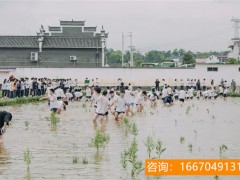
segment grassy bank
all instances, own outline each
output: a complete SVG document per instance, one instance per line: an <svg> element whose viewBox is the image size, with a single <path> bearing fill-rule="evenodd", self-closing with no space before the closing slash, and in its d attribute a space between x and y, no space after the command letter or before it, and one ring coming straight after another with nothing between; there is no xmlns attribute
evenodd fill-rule
<svg viewBox="0 0 240 180"><path fill-rule="evenodd" d="M0 106L4 106L13 105L22 104L35 102L42 101L39 99L43 97L41 96L36 96L34 97L27 97L15 98L11 99L7 98L0 98Z"/></svg>

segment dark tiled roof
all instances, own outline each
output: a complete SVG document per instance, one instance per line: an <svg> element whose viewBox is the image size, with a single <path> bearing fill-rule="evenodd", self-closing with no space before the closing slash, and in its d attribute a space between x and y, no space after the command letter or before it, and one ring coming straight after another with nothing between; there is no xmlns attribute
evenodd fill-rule
<svg viewBox="0 0 240 180"><path fill-rule="evenodd" d="M60 21L60 25L66 25L73 26L71 25L78 26L84 26L85 25L85 21Z"/></svg>
<svg viewBox="0 0 240 180"><path fill-rule="evenodd" d="M99 49L101 46L101 42L99 37L85 38L65 37L60 37L46 36L48 37L44 37L43 45L43 49L46 48L94 48L98 47ZM38 48L38 37L36 36L0 36L0 48Z"/></svg>

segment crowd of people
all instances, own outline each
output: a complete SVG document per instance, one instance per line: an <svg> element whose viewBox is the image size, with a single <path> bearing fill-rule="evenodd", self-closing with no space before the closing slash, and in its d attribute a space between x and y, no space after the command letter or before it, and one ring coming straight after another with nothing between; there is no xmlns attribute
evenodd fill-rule
<svg viewBox="0 0 240 180"><path fill-rule="evenodd" d="M97 127L97 119L99 119L102 127L103 127L105 120L108 119L109 115L112 115L116 121L120 120L125 116L130 116L143 111L144 107L149 105L151 108L155 108L160 100L165 105L171 105L177 101L184 103L184 101L193 99L195 94L196 99L215 99L219 97L226 99L231 86L231 91L235 93L236 87L236 83L233 79L230 86L229 86L227 81L222 80L216 87L214 80L211 79L210 86L206 84L206 80L204 78L202 81L194 79L187 79L184 83L183 79L175 79L173 84L170 87L163 78L160 82L157 78L155 82L155 87L151 87L150 92L144 91L140 86L134 90L130 82L126 87L120 78L116 87L100 87L97 77L96 80L92 79L91 84L89 78L85 78L84 85L80 87L77 79L73 80L69 78L69 79L27 78L22 78L18 79L10 75L9 80L5 79L2 85L2 97L12 98L34 96L45 96L41 99L48 99L48 105L50 106L50 110L54 113L60 114L64 109L65 111L69 102L76 101L82 101L83 96L85 102L90 102L90 107L94 107L95 109L93 117L93 124ZM12 118L12 114L1 110L0 115L0 138L4 134L7 125Z"/></svg>
<svg viewBox="0 0 240 180"><path fill-rule="evenodd" d="M90 101L90 106L96 108L93 116L93 122L96 127L97 125L97 119L99 119L102 126L103 126L106 119L112 114L112 115L116 121L121 120L124 116L128 116L132 115L136 112L142 112L144 108L148 103L152 109L157 106L159 100L161 100L164 105L172 105L174 101L179 101L183 103L186 100L190 100L194 98L194 94L196 95L196 99L215 99L219 96L226 100L229 91L229 87L224 83L219 85L218 89L214 86L201 86L198 82L195 86L172 86L165 84L158 89L157 87L153 88L150 92L144 91L141 87L137 87L135 91L131 85L122 87L108 87L104 88L97 85L91 87L87 85L84 88L85 96L81 88L79 89L73 88L75 89L71 92L69 88L65 90L59 86L55 89L51 88L49 90L48 97L51 111L59 113L63 110L66 110L66 105L67 107L69 101L81 101L84 95L85 97L85 101Z"/></svg>

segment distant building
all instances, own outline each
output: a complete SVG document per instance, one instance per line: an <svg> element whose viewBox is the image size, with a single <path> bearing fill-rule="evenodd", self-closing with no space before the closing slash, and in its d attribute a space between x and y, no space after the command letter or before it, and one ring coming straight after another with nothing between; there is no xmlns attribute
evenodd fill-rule
<svg viewBox="0 0 240 180"><path fill-rule="evenodd" d="M231 50L228 55L228 58L233 58L237 60L240 60L240 40L239 35L240 23L240 19L233 18L230 20L234 22L234 36L231 40L231 42L229 46L229 47Z"/></svg>
<svg viewBox="0 0 240 180"><path fill-rule="evenodd" d="M199 64L206 63L207 59L208 58L196 58L195 60L197 64Z"/></svg>
<svg viewBox="0 0 240 180"><path fill-rule="evenodd" d="M212 55L206 59L206 63L220 63L219 59L217 59L219 58L213 55Z"/></svg>
<svg viewBox="0 0 240 180"><path fill-rule="evenodd" d="M45 32L44 28L42 25L36 36L0 36L0 67L42 67L46 68L51 67L58 67L62 68L67 67L69 68L74 67L102 67L104 57L104 53L102 53L105 48L105 42L108 35L102 27L101 32L96 32L97 27L89 27L85 26L85 21L75 21L60 21L60 26L49 26L48 29L49 32Z"/></svg>

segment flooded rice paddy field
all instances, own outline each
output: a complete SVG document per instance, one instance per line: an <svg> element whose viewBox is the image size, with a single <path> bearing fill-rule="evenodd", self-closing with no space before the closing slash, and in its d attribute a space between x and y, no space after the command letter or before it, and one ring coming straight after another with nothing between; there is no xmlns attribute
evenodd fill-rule
<svg viewBox="0 0 240 180"><path fill-rule="evenodd" d="M95 149L88 146L95 133L91 119L94 111L87 102L87 108L83 108L82 102L70 102L66 111L60 115L60 121L56 129L52 128L49 121L45 117L50 115L49 108L46 102L41 103L13 106L3 108L13 113L13 122L4 137L4 146L0 146L0 179L90 179L96 180L109 179L131 179L122 168L120 161L122 152L132 143L133 136L124 131L123 124L116 122L111 115L106 125L106 131L110 136L110 140L107 147L97 153ZM153 137L156 142L160 138L166 150L160 158L201 158L205 159L210 158L219 158L219 146L223 144L227 146L228 150L223 153L223 158L240 158L240 98L228 98L226 102L222 99L206 101L202 100L190 100L181 105L178 101L172 107L164 107L159 100L157 109L151 109L147 106L144 112L135 114L133 117L129 117L130 122L136 121L138 129L137 141L138 143L138 158L143 161L149 157L144 142L149 134ZM183 177L173 176L164 176L159 179L214 179L213 176L198 177L188 176ZM29 171L24 160L24 153L28 148L32 155ZM232 176L220 176L219 179L227 179L238 180L240 177ZM154 179L145 177L144 172L139 174L138 179ZM82 157L88 158L88 164L82 164ZM78 163L73 163L74 156L79 158ZM30 123L26 129L26 122ZM192 144L192 151L188 146ZM151 153L155 156L155 152Z"/></svg>

